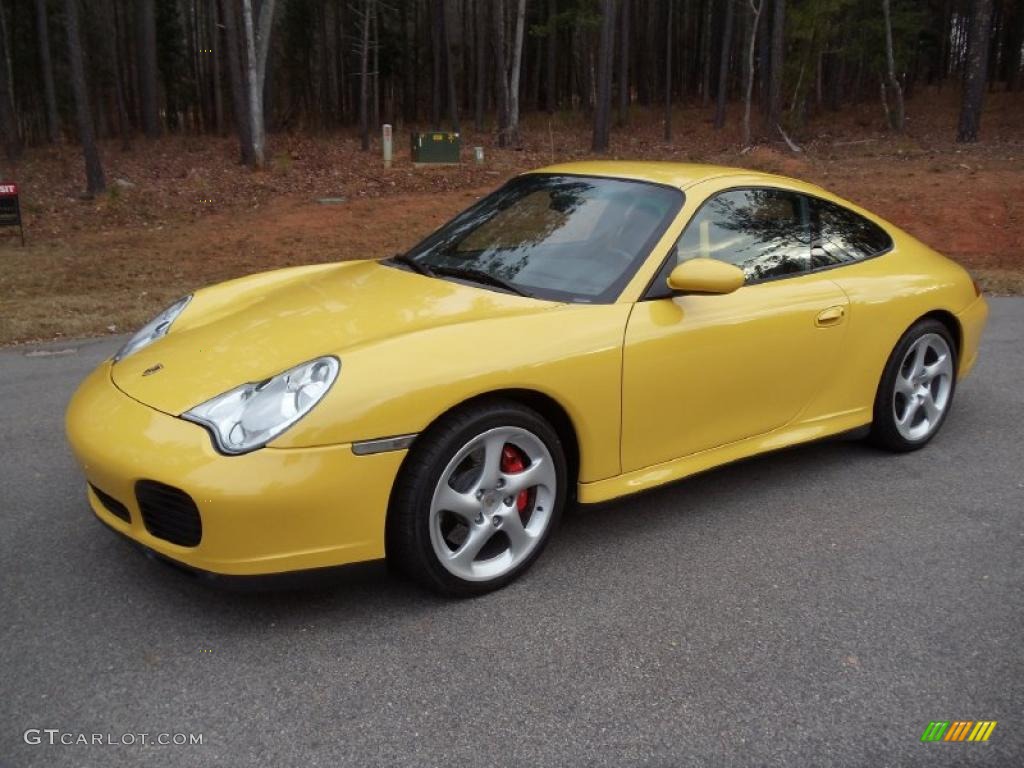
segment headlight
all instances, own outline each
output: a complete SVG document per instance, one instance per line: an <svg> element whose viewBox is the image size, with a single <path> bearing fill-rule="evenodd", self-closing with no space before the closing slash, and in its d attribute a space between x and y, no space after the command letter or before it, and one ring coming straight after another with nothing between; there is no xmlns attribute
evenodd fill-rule
<svg viewBox="0 0 1024 768"><path fill-rule="evenodd" d="M143 348L162 337L168 332L172 324L189 303L193 296L189 295L180 299L170 306L141 328L114 356L114 363Z"/></svg>
<svg viewBox="0 0 1024 768"><path fill-rule="evenodd" d="M322 357L300 365L260 382L244 384L209 400L184 413L181 418L201 424L210 430L220 451L229 454L241 454L260 448L282 433L305 415L325 396L339 373L340 361L333 357Z"/></svg>

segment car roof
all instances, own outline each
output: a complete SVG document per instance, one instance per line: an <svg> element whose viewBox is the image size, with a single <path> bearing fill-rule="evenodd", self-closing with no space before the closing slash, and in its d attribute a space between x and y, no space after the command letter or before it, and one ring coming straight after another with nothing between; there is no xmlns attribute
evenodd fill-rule
<svg viewBox="0 0 1024 768"><path fill-rule="evenodd" d="M682 189L712 178L738 176L759 178L776 184L801 185L800 181L779 175L740 168L707 164L665 162L659 161L579 161L552 165L537 169L529 173L552 173L582 175L638 180L662 184Z"/></svg>

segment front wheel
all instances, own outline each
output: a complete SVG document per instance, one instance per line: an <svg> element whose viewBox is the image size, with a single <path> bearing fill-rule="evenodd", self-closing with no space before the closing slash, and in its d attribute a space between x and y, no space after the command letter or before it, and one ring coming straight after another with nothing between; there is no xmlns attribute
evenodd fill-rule
<svg viewBox="0 0 1024 768"><path fill-rule="evenodd" d="M445 594L467 596L500 588L524 572L540 553L556 525L565 503L567 474L563 448L555 430L536 412L511 401L496 400L479 403L445 417L418 440L402 469L393 496L387 524L387 555L389 562L428 587Z"/></svg>
<svg viewBox="0 0 1024 768"><path fill-rule="evenodd" d="M875 400L871 438L880 447L899 452L911 451L922 447L937 433L951 406L955 389L957 364L954 344L946 327L938 320L924 319L912 326L898 342L890 357L883 374Z"/></svg>

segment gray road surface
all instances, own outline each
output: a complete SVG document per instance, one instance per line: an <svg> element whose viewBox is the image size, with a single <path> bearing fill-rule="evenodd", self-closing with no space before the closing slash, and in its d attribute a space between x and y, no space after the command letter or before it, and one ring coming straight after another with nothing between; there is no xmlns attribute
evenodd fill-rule
<svg viewBox="0 0 1024 768"><path fill-rule="evenodd" d="M623 502L573 513L528 576L500 593L467 602L444 602L374 568L301 591L252 594L220 591L146 559L93 519L63 434L62 411L77 382L117 344L111 340L45 345L46 356L27 356L25 347L0 352L0 490L0 767L79 766L791 766L1024 765L1024 449L1024 299L996 299L979 367L961 389L945 429L925 451L903 456L881 454L857 442L828 442L747 461ZM202 733L202 746L71 745L25 744L23 733L34 728L74 734ZM918 740L929 720L999 720L989 744L923 744Z"/></svg>

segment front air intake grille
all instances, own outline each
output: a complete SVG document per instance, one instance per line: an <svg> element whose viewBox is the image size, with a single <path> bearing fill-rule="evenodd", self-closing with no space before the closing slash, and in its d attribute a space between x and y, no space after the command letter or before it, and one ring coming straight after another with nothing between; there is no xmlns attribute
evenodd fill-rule
<svg viewBox="0 0 1024 768"><path fill-rule="evenodd" d="M90 484L91 489L103 507L112 514L126 522L131 522L130 514L128 509L125 505L104 492L95 486Z"/></svg>
<svg viewBox="0 0 1024 768"><path fill-rule="evenodd" d="M150 534L157 538L186 547L193 547L199 545L202 535L202 524L198 509L192 498L182 490L155 481L143 480L136 484L136 497L145 527Z"/></svg>

